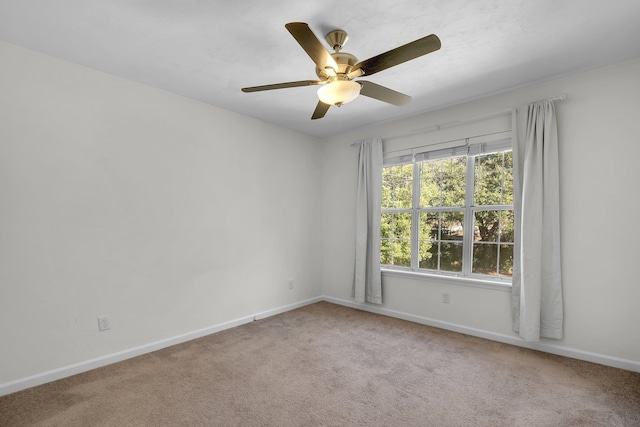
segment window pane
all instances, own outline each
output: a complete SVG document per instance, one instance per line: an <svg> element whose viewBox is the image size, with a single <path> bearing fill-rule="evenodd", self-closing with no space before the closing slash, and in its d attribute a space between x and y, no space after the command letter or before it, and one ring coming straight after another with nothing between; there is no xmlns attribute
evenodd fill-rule
<svg viewBox="0 0 640 427"><path fill-rule="evenodd" d="M462 253L463 255L462 243L451 243L441 243L440 262L440 270L446 271L457 272L462 272Z"/></svg>
<svg viewBox="0 0 640 427"><path fill-rule="evenodd" d="M393 208L411 208L412 202L412 181L396 181L394 185L392 197L393 202Z"/></svg>
<svg viewBox="0 0 640 427"><path fill-rule="evenodd" d="M492 205L501 204L502 196L502 172L488 172L486 173L476 173L475 178L475 187L474 200L476 205Z"/></svg>
<svg viewBox="0 0 640 427"><path fill-rule="evenodd" d="M443 173L446 175L460 175L464 176L466 173L466 156L457 156L459 157L454 157L442 160L443 164Z"/></svg>
<svg viewBox="0 0 640 427"><path fill-rule="evenodd" d="M390 238L392 234L392 228L393 218L392 214L388 214L384 213L381 216L381 238Z"/></svg>
<svg viewBox="0 0 640 427"><path fill-rule="evenodd" d="M504 172L503 183L504 187L503 188L503 200L502 204L507 204L512 205L514 202L514 198L513 193L514 189L513 184L513 170L505 170Z"/></svg>
<svg viewBox="0 0 640 427"><path fill-rule="evenodd" d="M403 180L412 180L413 178L413 164L411 163L409 164L400 165L396 166L398 175L398 179Z"/></svg>
<svg viewBox="0 0 640 427"><path fill-rule="evenodd" d="M387 214L392 216L392 237L406 239L410 239L411 231L411 213L395 213L391 214Z"/></svg>
<svg viewBox="0 0 640 427"><path fill-rule="evenodd" d="M439 176L441 171L441 162L437 161L425 161L420 164L421 174L422 178L431 178Z"/></svg>
<svg viewBox="0 0 640 427"><path fill-rule="evenodd" d="M474 175L475 179L474 196L474 203L478 206L486 205L509 204L513 204L512 154L510 150L506 152L496 153L476 156Z"/></svg>
<svg viewBox="0 0 640 427"><path fill-rule="evenodd" d="M441 182L442 199L441 206L464 206L465 202L465 175L443 175Z"/></svg>
<svg viewBox="0 0 640 427"><path fill-rule="evenodd" d="M420 212L420 225L419 236L420 240L438 240L440 235L440 230L439 226L440 222L440 213L436 212Z"/></svg>
<svg viewBox="0 0 640 427"><path fill-rule="evenodd" d="M443 164L442 193L442 206L464 206L465 202L466 170L466 156L464 157L458 157L442 160Z"/></svg>
<svg viewBox="0 0 640 427"><path fill-rule="evenodd" d="M422 162L420 165L421 184L420 207L456 206L463 206L465 198L465 188L466 157L460 157Z"/></svg>
<svg viewBox="0 0 640 427"><path fill-rule="evenodd" d="M458 212L445 212L441 214L441 240L458 240L462 241L464 233L463 231L464 215L463 210Z"/></svg>
<svg viewBox="0 0 640 427"><path fill-rule="evenodd" d="M475 211L475 222L474 224L477 229L479 235L476 235L474 240L486 242L498 242L498 236L500 228L500 211L496 210L487 210L483 211Z"/></svg>
<svg viewBox="0 0 640 427"><path fill-rule="evenodd" d="M389 240L382 239L381 241L380 256L380 260L381 264L391 265L392 263L391 248L391 244Z"/></svg>
<svg viewBox="0 0 640 427"><path fill-rule="evenodd" d="M381 263L387 265L410 266L411 262L411 212L402 212L400 213L383 213L381 216L381 248L380 257Z"/></svg>
<svg viewBox="0 0 640 427"><path fill-rule="evenodd" d="M512 151L507 151L503 153L504 157L504 168L507 169L513 169Z"/></svg>
<svg viewBox="0 0 640 427"><path fill-rule="evenodd" d="M476 171L481 172L494 171L502 168L502 153L493 153L489 154L481 154L476 157Z"/></svg>
<svg viewBox="0 0 640 427"><path fill-rule="evenodd" d="M383 180L382 187L382 191L381 198L382 202L381 205L382 209L388 209L393 207L392 197L393 187L390 182L384 182Z"/></svg>
<svg viewBox="0 0 640 427"><path fill-rule="evenodd" d="M440 176L430 177L426 179L422 179L420 183L421 187L420 200L420 205L424 207L431 207L440 206L441 191L440 188Z"/></svg>
<svg viewBox="0 0 640 427"><path fill-rule="evenodd" d="M472 273L496 275L497 273L497 267L498 245L494 244L478 243L474 243L473 248L473 258Z"/></svg>
<svg viewBox="0 0 640 427"><path fill-rule="evenodd" d="M437 270L438 268L438 251L439 246L438 242L425 241L421 241L419 247L419 268Z"/></svg>
<svg viewBox="0 0 640 427"><path fill-rule="evenodd" d="M413 165L409 163L409 164L396 165L388 166L383 167L383 181L394 181L411 180L413 172Z"/></svg>
<svg viewBox="0 0 640 427"><path fill-rule="evenodd" d="M412 186L413 164L407 164L405 165L398 165L383 167L382 181L382 209L388 209L395 208L399 209L406 208L411 208L412 200Z"/></svg>
<svg viewBox="0 0 640 427"><path fill-rule="evenodd" d="M514 243L514 210L502 210L501 213L501 221L500 228L501 232L500 237L500 243L509 242Z"/></svg>
<svg viewBox="0 0 640 427"><path fill-rule="evenodd" d="M500 245L499 262L499 274L503 276L507 276L511 277L513 273L513 245Z"/></svg>
<svg viewBox="0 0 640 427"><path fill-rule="evenodd" d="M411 256L410 252L411 250L411 246L410 241L402 240L394 240L393 243L393 265L410 267L411 263Z"/></svg>

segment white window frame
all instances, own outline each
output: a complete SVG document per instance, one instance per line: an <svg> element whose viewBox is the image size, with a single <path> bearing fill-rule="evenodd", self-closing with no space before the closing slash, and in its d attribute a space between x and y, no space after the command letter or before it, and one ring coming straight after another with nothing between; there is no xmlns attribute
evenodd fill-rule
<svg viewBox="0 0 640 427"><path fill-rule="evenodd" d="M463 240L462 272L433 271L419 268L419 236L420 216L421 212L431 212L464 211L464 220L463 229L468 230L474 230L474 224L475 212L483 210L513 210L513 205L473 205L474 187L475 157L479 155L508 151L512 149L511 138L507 138L470 145L467 138L464 145L432 151L425 150L385 160L383 167L409 164L413 164L412 193L412 205L410 209L383 208L381 213L398 213L411 212L411 267L388 265L383 264L380 269L384 275L407 277L422 280L459 284L501 290L511 290L512 277L493 276L471 272L472 265L473 233L465 233ZM456 157L462 155L467 155L467 162L465 180L465 207L446 207L420 208L420 164L424 161Z"/></svg>

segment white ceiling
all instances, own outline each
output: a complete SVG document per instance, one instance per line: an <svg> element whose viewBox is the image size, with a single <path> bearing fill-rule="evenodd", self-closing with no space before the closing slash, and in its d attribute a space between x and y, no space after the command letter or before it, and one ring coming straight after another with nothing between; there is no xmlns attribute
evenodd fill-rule
<svg viewBox="0 0 640 427"><path fill-rule="evenodd" d="M531 83L634 58L640 56L640 0L375 0L325 1L261 0L0 0L0 39L76 63L192 98L311 135L329 136L377 122L424 112ZM323 44L325 33L337 28L347 30L350 38L343 50L365 59L432 33L438 35L442 42L441 50L376 74L366 79L412 96L412 102L399 108L363 96L340 108L332 107L324 119L311 121L310 117L317 103L316 86L302 87L255 93L241 93L241 87L316 78L314 64L284 27L285 22L307 22Z"/></svg>

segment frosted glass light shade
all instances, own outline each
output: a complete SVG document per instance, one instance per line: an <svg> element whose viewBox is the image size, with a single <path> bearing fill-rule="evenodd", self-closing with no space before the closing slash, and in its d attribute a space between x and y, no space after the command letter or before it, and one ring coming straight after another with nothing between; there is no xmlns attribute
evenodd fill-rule
<svg viewBox="0 0 640 427"><path fill-rule="evenodd" d="M318 96L321 102L330 105L341 105L352 101L360 94L361 86L358 82L343 80L337 80L322 86L318 90Z"/></svg>

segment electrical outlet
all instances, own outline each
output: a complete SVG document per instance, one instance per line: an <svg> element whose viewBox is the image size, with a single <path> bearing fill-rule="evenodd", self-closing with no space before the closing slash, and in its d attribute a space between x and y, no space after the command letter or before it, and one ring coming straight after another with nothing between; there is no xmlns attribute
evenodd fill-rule
<svg viewBox="0 0 640 427"><path fill-rule="evenodd" d="M110 317L108 316L101 316L99 317L98 318L98 323L99 331L103 331L111 329L110 328Z"/></svg>
<svg viewBox="0 0 640 427"><path fill-rule="evenodd" d="M289 288L289 289L293 289L294 287L294 280L292 279L290 279L288 284Z"/></svg>
<svg viewBox="0 0 640 427"><path fill-rule="evenodd" d="M442 303L449 304L450 302L450 297L449 293L442 293Z"/></svg>

